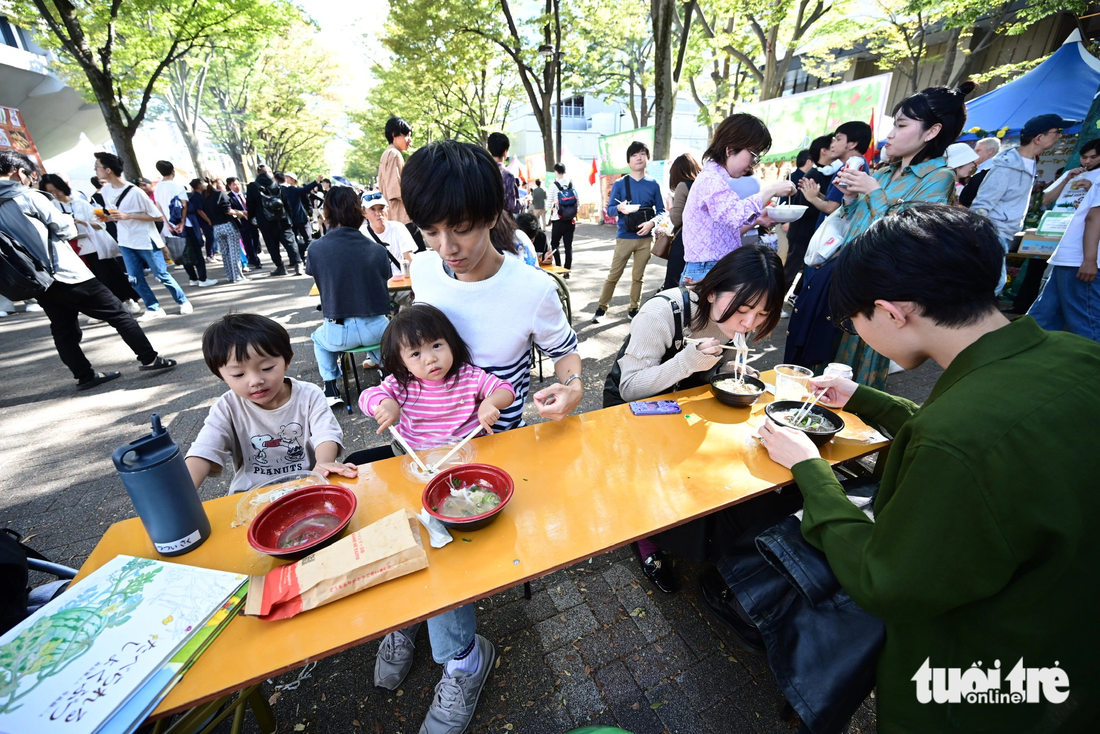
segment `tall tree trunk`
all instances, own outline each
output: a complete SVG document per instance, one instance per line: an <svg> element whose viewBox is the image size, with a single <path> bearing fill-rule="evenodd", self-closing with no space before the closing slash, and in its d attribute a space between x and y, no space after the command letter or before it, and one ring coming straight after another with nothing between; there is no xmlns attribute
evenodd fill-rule
<svg viewBox="0 0 1100 734"><path fill-rule="evenodd" d="M953 69L957 55L958 49L958 44L961 32L961 28L955 27L950 29L948 37L946 41L946 49L943 60L944 66L938 81L938 86L945 87L951 81Z"/></svg>
<svg viewBox="0 0 1100 734"><path fill-rule="evenodd" d="M670 152L672 132L672 120L675 104L675 85L672 78L673 55L672 40L672 29L676 0L651 0L651 14L654 42L654 98L655 102L654 119L654 141L653 160L666 160Z"/></svg>
<svg viewBox="0 0 1100 734"><path fill-rule="evenodd" d="M202 177L206 175L206 171L201 158L200 143L190 127L179 115L175 108L176 107L172 107L173 115L177 123L177 127L186 146L193 165L193 177Z"/></svg>
<svg viewBox="0 0 1100 734"><path fill-rule="evenodd" d="M124 174L127 179L133 181L141 176L141 172L133 142L133 133L123 120L119 107L115 104L112 95L106 103L100 96L100 108L117 154L123 162Z"/></svg>

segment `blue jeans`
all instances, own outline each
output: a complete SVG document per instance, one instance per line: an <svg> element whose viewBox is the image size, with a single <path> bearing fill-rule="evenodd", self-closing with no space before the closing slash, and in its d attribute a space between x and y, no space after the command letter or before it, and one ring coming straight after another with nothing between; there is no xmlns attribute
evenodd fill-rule
<svg viewBox="0 0 1100 734"><path fill-rule="evenodd" d="M1007 280L1006 262L1003 258L1001 265L1002 265L1001 272L998 284L995 290L995 295L999 295L1003 290ZM1008 254L1014 239L1002 236L998 236L1005 254Z"/></svg>
<svg viewBox="0 0 1100 734"><path fill-rule="evenodd" d="M706 261L704 262L689 262L685 263L680 282L683 285L688 285L687 280L689 279L697 284L717 263L717 261Z"/></svg>
<svg viewBox="0 0 1100 734"><path fill-rule="evenodd" d="M182 304L188 302L186 296L179 285L167 271L163 255L159 249L147 250L137 250L127 247L119 247L125 263L130 282L145 303L148 310L156 310L160 308L159 302L146 280L143 268L148 267L159 282L166 287L177 304Z"/></svg>
<svg viewBox="0 0 1100 734"><path fill-rule="evenodd" d="M326 319L312 335L315 354L321 376L324 381L337 380L341 375L339 361L340 353L349 349L364 346L378 345L389 322L385 315L365 317L351 317L343 319L342 325ZM371 359L377 363L380 359L379 352L367 352Z"/></svg>
<svg viewBox="0 0 1100 734"><path fill-rule="evenodd" d="M1035 303L1031 307L1028 312L1043 329L1050 331L1064 330L1100 342L1100 277L1088 283L1076 279L1078 266L1057 266L1051 266L1050 277Z"/></svg>
<svg viewBox="0 0 1100 734"><path fill-rule="evenodd" d="M438 664L444 664L451 660L468 647L476 632L476 618L473 604L468 604L428 619L427 623L433 658Z"/></svg>

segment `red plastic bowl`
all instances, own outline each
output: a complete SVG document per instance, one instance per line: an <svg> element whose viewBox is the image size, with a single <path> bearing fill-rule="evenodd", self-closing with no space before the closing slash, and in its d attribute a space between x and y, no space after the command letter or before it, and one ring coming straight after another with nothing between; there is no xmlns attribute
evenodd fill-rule
<svg viewBox="0 0 1100 734"><path fill-rule="evenodd" d="M444 470L432 478L424 489L422 496L422 505L429 514L442 522L446 527L461 530L474 530L479 529L491 523L510 501L514 492L514 482L510 475L500 468L485 464L474 463L454 467ZM456 478L464 484L474 484L483 479L488 483L501 500L500 504L488 512L475 516L460 518L448 517L431 508L440 506L448 496L451 485L451 478Z"/></svg>
<svg viewBox="0 0 1100 734"><path fill-rule="evenodd" d="M334 485L318 485L297 490L274 501L253 519L247 534L249 544L257 551L283 559L300 559L338 540L354 516L357 506L357 496L346 487ZM289 540L294 534L304 535L307 539L291 547L280 547L280 539ZM290 531L291 537L283 538Z"/></svg>

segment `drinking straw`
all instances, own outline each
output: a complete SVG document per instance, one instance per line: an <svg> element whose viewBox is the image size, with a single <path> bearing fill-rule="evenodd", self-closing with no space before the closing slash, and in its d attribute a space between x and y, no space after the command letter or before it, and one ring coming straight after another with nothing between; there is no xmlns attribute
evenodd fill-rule
<svg viewBox="0 0 1100 734"><path fill-rule="evenodd" d="M424 473L434 473L433 469L429 468L421 459L402 436L390 425L389 431L406 452L411 456L418 466L422 469Z"/></svg>
<svg viewBox="0 0 1100 734"><path fill-rule="evenodd" d="M468 434L441 459L434 465L433 465L429 471L433 473L461 448L474 437L475 437L482 428L480 423Z"/></svg>

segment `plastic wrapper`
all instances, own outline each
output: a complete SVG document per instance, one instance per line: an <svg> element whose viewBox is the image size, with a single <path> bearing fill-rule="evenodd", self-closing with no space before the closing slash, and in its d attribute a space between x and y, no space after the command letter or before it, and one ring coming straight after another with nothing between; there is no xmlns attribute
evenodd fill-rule
<svg viewBox="0 0 1100 734"><path fill-rule="evenodd" d="M275 500L298 489L312 486L328 484L328 480L318 472L309 471L292 473L264 483L242 494L236 509L236 516L230 527L237 527L248 524L264 509Z"/></svg>

